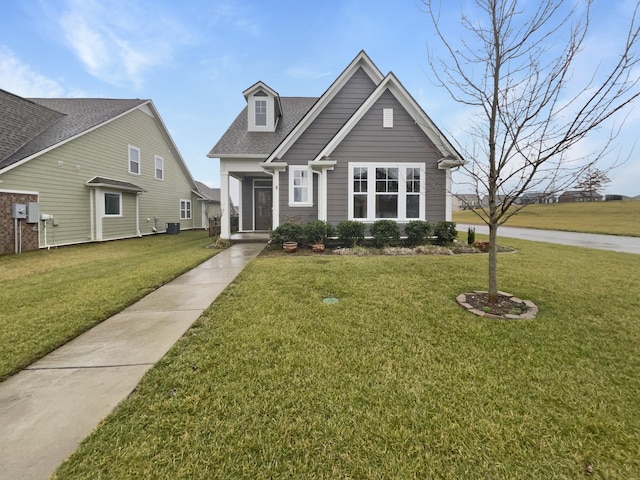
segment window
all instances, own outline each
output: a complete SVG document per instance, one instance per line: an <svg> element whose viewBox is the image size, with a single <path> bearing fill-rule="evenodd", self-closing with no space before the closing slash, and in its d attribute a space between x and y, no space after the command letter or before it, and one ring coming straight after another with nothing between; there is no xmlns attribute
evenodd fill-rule
<svg viewBox="0 0 640 480"><path fill-rule="evenodd" d="M312 206L312 181L311 172L307 166L291 166L289 169L289 206Z"/></svg>
<svg viewBox="0 0 640 480"><path fill-rule="evenodd" d="M129 173L140 175L140 151L137 147L129 146Z"/></svg>
<svg viewBox="0 0 640 480"><path fill-rule="evenodd" d="M402 221L425 218L423 197L424 175L422 166L418 164L374 164L370 165L360 164L350 164L349 169L350 186L349 191L349 219L353 219L372 222L378 219L391 219Z"/></svg>
<svg viewBox="0 0 640 480"><path fill-rule="evenodd" d="M255 100L255 126L267 126L267 100Z"/></svg>
<svg viewBox="0 0 640 480"><path fill-rule="evenodd" d="M155 178L159 180L163 180L164 178L164 161L163 157L155 156Z"/></svg>
<svg viewBox="0 0 640 480"><path fill-rule="evenodd" d="M189 200L180 200L180 219L183 220L191 219L192 217L191 210L192 212L191 201Z"/></svg>
<svg viewBox="0 0 640 480"><path fill-rule="evenodd" d="M121 193L104 193L104 216L121 216Z"/></svg>

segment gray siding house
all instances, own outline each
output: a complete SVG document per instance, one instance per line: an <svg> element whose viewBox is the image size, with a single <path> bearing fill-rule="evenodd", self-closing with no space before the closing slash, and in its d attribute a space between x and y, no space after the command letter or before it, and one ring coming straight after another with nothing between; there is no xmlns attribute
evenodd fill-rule
<svg viewBox="0 0 640 480"><path fill-rule="evenodd" d="M178 223L182 229L203 228L203 217L199 210L203 198L151 100L127 99L28 99L0 90L0 245L0 254L64 245L133 237L165 231L169 224L175 231Z"/></svg>
<svg viewBox="0 0 640 480"><path fill-rule="evenodd" d="M356 220L369 224L379 219L392 219L401 224L417 219L436 221L451 220L451 169L463 164L464 160L393 74L383 75L362 50L320 98L284 97L260 81L243 92L247 105L209 153L208 157L220 159L221 177L222 238L230 238L229 178L237 178L240 183L240 231L266 231L288 221L326 220L334 225L343 220Z"/></svg>

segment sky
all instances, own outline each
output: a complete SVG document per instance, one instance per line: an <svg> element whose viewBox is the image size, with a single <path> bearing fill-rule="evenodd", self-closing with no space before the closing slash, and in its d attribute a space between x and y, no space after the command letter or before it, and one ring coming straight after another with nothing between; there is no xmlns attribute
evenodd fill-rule
<svg viewBox="0 0 640 480"><path fill-rule="evenodd" d="M468 110L450 98L445 90L435 85L428 63L428 52L436 43L431 24L419 0L0 0L0 88L25 97L151 98L194 178L212 187L219 187L219 162L206 155L246 104L241 92L260 80L283 96L320 96L362 49L385 75L391 70L444 133L462 144L466 143ZM627 159L623 165L610 172L611 183L605 188L607 193L640 195L640 147L635 147L640 115L630 114L617 140L611 161ZM592 35L586 43L587 68L610 56L611 51L604 47L619 23L628 21L629 0L598 1ZM442 0L443 8L456 16L469 0ZM453 38L462 35L459 25L449 21L446 32ZM597 146L598 137L589 139L581 147Z"/></svg>

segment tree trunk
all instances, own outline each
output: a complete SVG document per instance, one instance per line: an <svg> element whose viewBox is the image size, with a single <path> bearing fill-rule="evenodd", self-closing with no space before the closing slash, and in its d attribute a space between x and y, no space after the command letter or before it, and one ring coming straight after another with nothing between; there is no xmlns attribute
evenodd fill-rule
<svg viewBox="0 0 640 480"><path fill-rule="evenodd" d="M489 302L493 303L497 301L498 294L497 293L498 289L497 274L497 233L498 227L495 222L491 221L489 224L489 266L488 270L489 274L489 287L488 292Z"/></svg>

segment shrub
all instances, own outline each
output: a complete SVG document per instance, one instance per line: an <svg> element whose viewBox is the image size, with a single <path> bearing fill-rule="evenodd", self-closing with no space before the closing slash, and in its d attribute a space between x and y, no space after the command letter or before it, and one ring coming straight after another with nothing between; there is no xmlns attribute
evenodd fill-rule
<svg viewBox="0 0 640 480"><path fill-rule="evenodd" d="M405 227L405 233L407 237L407 243L412 246L422 245L426 243L427 239L432 233L432 227L428 222L420 220L416 220L414 221L410 221Z"/></svg>
<svg viewBox="0 0 640 480"><path fill-rule="evenodd" d="M335 235L335 230L333 226L326 221L318 220L314 220L308 222L304 227L304 237L307 243L312 244L326 243L328 237L331 237Z"/></svg>
<svg viewBox="0 0 640 480"><path fill-rule="evenodd" d="M364 239L365 226L362 222L350 220L342 221L338 224L337 229L338 237L343 244L348 247L353 247L361 243Z"/></svg>
<svg viewBox="0 0 640 480"><path fill-rule="evenodd" d="M276 245L281 245L285 242L301 242L304 238L303 227L299 223L293 222L287 222L282 224L272 231L270 237L270 243Z"/></svg>
<svg viewBox="0 0 640 480"><path fill-rule="evenodd" d="M472 246L475 241L475 228L470 227L468 228L467 239L467 244Z"/></svg>
<svg viewBox="0 0 640 480"><path fill-rule="evenodd" d="M456 226L455 222L442 221L435 224L434 233L437 238L437 243L440 245L448 245L454 242L456 238L457 234Z"/></svg>
<svg viewBox="0 0 640 480"><path fill-rule="evenodd" d="M371 228L371 233L374 239L374 245L379 248L391 246L393 244L398 242L400 238L400 229L397 223L393 220L384 219L374 222Z"/></svg>

